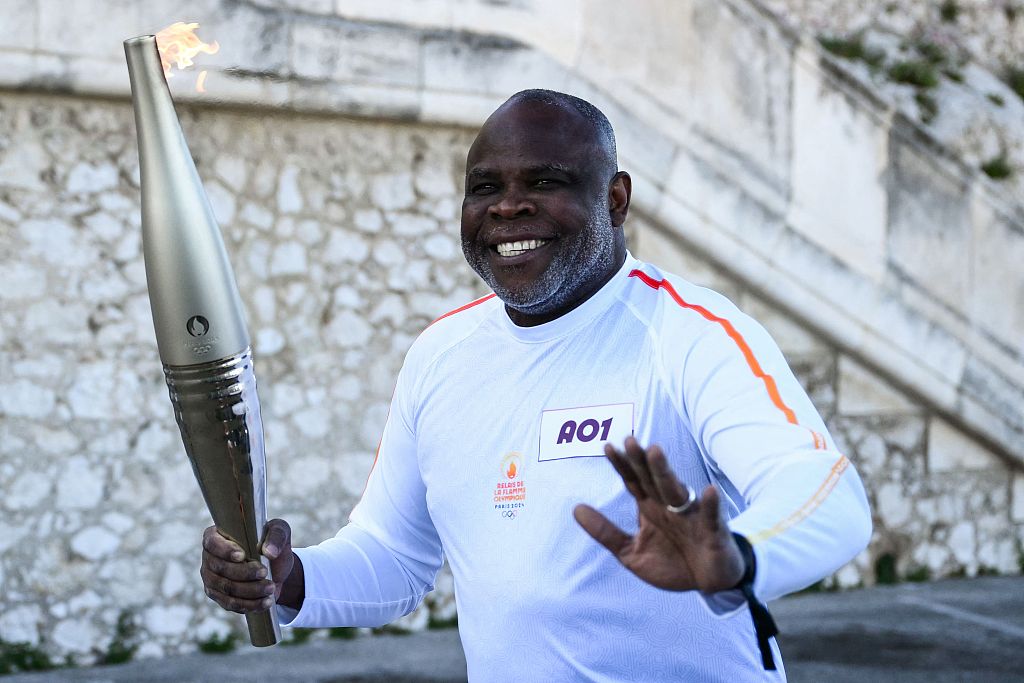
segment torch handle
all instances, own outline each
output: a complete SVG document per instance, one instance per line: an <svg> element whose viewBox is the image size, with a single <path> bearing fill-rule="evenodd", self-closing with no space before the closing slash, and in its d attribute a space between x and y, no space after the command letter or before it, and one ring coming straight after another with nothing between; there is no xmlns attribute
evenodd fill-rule
<svg viewBox="0 0 1024 683"><path fill-rule="evenodd" d="M280 640L280 631L274 608L270 610L246 614L246 618L251 644L256 647L262 647L274 645Z"/></svg>
<svg viewBox="0 0 1024 683"><path fill-rule="evenodd" d="M262 423L250 349L246 349L239 354L201 365L185 366L164 366L165 378L185 449L208 508L219 532L239 545L248 560L268 561L261 554L262 535L266 520L266 467ZM247 615L251 643L256 646L272 645L280 640L276 611L272 610Z"/></svg>

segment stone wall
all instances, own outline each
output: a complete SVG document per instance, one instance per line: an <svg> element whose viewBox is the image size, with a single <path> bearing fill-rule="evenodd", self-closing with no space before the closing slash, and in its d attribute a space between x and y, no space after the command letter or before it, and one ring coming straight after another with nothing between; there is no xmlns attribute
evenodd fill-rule
<svg viewBox="0 0 1024 683"><path fill-rule="evenodd" d="M202 64L209 67L208 94L192 94L190 78L175 78L172 89L182 103L198 99L230 106L474 127L509 93L524 87L551 87L581 94L606 110L617 124L622 163L633 171L637 205L747 283L773 282L772 297L847 352L864 360L918 396L954 424L1024 465L1024 271L1012 266L1024 253L1024 202L941 141L855 68L826 54L813 36L784 23L755 0L634 0L627 14L617 0L495 2L491 0L287 0L211 0L190 8L224 47ZM0 87L124 98L128 84L119 42L125 37L180 19L180 3L89 0L64 13L50 0L27 4L0 28ZM1013 100L1002 112L1019 127L1024 103ZM17 174L20 161L14 160L0 170Z"/></svg>
<svg viewBox="0 0 1024 683"><path fill-rule="evenodd" d="M876 572L916 577L1015 571L1024 537L1024 350L1022 209L819 51L813 38L801 37L744 0L637 0L626 18L608 0L496 3L485 0L209 2L199 20L223 46L200 98L185 75L171 81L186 134L226 237L254 334L269 457L271 513L292 521L298 544L314 543L340 527L365 481L402 354L432 318L483 292L461 258L456 232L463 159L474 127L507 93L535 85L567 89L594 100L611 115L636 190L630 232L636 254L726 293L769 327L870 488L876 529L870 549L826 583L843 587L876 581ZM146 657L195 648L195 642L243 625L203 598L197 574L199 534L209 522L174 427L153 339L139 241L137 158L120 39L182 19L175 3L95 0L67 13L48 0L24 5L0 26L0 575L0 637L85 662L104 655L123 613L141 625ZM453 610L449 578L428 605L404 623L415 626Z"/></svg>
<svg viewBox="0 0 1024 683"><path fill-rule="evenodd" d="M137 153L129 103L6 93L0 97L0 149L5 160L22 160L22 173L5 176L0 187L0 351L0 580L3 586L0 640L40 644L49 651L86 661L105 648L123 611L135 616L146 635L143 656L192 649L197 641L243 623L207 602L197 574L200 532L209 522L174 423L156 351L140 249ZM458 129L265 114L245 114L183 106L180 119L224 233L254 334L269 463L271 513L291 521L299 545L317 542L339 529L365 482L404 351L430 320L481 293L481 285L464 264L456 237L459 177L471 134ZM450 590L434 607L443 619L452 610Z"/></svg>

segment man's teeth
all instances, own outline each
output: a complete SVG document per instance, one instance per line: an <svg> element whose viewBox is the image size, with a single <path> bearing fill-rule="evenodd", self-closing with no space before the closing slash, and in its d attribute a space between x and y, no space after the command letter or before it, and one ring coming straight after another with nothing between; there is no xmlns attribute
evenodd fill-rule
<svg viewBox="0 0 1024 683"><path fill-rule="evenodd" d="M515 242L499 243L496 248L500 256L507 257L515 256L540 247L550 240L525 240Z"/></svg>

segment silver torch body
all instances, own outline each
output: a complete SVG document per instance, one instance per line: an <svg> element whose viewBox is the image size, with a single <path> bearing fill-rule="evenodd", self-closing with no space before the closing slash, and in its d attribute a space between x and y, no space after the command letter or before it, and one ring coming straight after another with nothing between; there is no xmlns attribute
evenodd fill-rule
<svg viewBox="0 0 1024 683"><path fill-rule="evenodd" d="M124 44L130 78L138 142L141 177L143 247L148 287L159 353L181 437L204 498L217 528L243 548L247 559L265 561L260 552L262 530L266 521L266 467L262 425L249 337L239 293L219 229L182 132L162 68L154 35L126 39ZM256 646L274 645L281 637L274 609L246 615L251 643Z"/></svg>

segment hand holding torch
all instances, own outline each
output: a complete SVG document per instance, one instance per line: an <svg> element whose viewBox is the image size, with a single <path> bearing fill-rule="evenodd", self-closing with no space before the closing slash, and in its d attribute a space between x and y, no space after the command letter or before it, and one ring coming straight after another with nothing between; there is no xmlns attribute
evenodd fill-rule
<svg viewBox="0 0 1024 683"><path fill-rule="evenodd" d="M266 471L263 433L249 338L239 294L221 235L182 132L166 82L154 35L135 37L124 42L130 78L138 140L141 176L143 247L148 287L159 352L182 440L204 498L218 530L242 547L248 560L261 560L269 568L260 552L262 531L266 521ZM251 641L254 646L274 645L281 637L274 608L246 615Z"/></svg>

